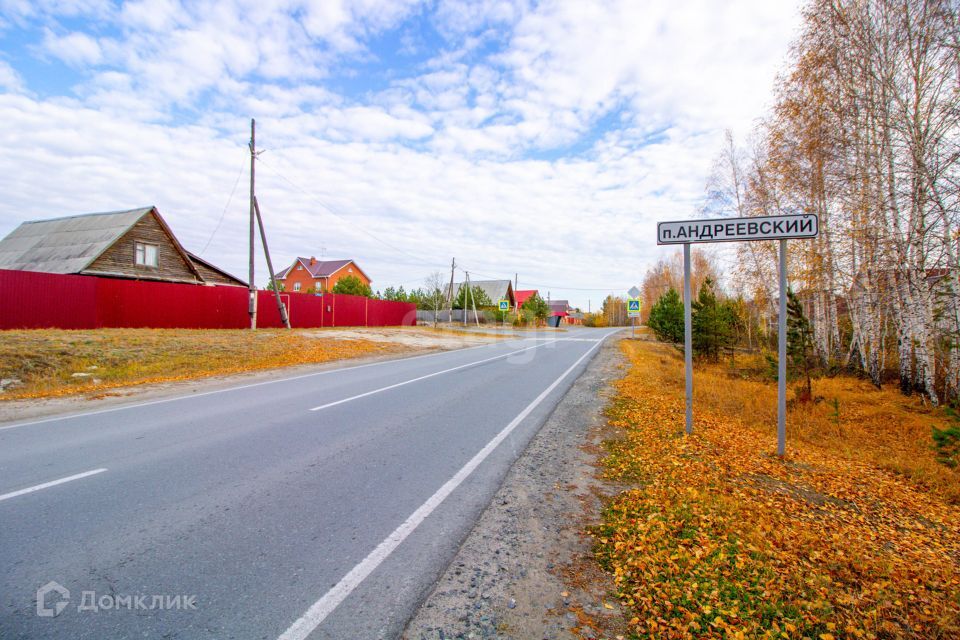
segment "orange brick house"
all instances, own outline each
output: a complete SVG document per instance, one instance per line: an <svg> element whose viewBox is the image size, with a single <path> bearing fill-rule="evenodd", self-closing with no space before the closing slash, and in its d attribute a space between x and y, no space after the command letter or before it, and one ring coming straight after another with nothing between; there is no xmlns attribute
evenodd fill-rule
<svg viewBox="0 0 960 640"><path fill-rule="evenodd" d="M277 274L277 282L283 285L284 292L330 292L340 278L348 276L355 276L369 287L371 280L353 260L318 260L314 257L306 258L299 256L289 268Z"/></svg>

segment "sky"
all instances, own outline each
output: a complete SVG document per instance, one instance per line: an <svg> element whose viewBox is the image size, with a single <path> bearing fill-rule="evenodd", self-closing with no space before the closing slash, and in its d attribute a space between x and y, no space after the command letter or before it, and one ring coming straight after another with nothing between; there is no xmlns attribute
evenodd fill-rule
<svg viewBox="0 0 960 640"><path fill-rule="evenodd" d="M286 267L299 255L330 259L352 258L372 277L374 289L419 287L436 270L448 277L452 257L460 264L455 279L519 278L519 286L595 311L606 294L624 295L668 249L655 244L656 221L696 217L727 128L742 141L772 106L772 89L801 23L796 0L573 0L553 2L518 0L220 0L0 0L0 189L0 238L24 221L156 205L185 248L241 277L247 278L250 120L256 118L256 189L276 270ZM258 246L256 283L264 286L269 273Z"/></svg>

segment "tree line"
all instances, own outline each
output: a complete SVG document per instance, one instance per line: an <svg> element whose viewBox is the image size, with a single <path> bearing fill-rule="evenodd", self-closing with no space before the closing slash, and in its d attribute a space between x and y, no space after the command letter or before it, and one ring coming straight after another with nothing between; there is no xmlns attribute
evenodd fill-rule
<svg viewBox="0 0 960 640"><path fill-rule="evenodd" d="M857 369L878 386L895 379L904 393L921 392L934 404L957 401L960 390L960 112L960 33L957 2L949 0L811 0L803 12L803 28L791 51L791 62L775 87L776 106L745 149L737 145L730 134L710 180L704 214L744 216L814 213L820 217L820 236L814 240L789 242L788 273L798 304L809 317L812 353L821 365ZM777 268L775 244L750 242L738 245L732 284L758 318L775 317Z"/></svg>

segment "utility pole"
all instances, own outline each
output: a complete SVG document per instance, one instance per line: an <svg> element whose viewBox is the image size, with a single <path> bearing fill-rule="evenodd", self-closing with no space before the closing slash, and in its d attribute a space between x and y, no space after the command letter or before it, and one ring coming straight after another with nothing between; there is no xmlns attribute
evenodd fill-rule
<svg viewBox="0 0 960 640"><path fill-rule="evenodd" d="M467 326L467 295L470 299L475 317L475 321L478 329L480 325L475 302L475 297L473 294L469 274L469 272L465 272L466 279L465 284L466 289L464 303L464 326Z"/></svg>
<svg viewBox="0 0 960 640"><path fill-rule="evenodd" d="M256 157L255 142L255 119L251 119L251 136L249 146L251 156L250 167L250 184L249 247L249 293L248 312L251 320L250 329L255 330L257 326L256 313L256 295L254 262L255 240L255 219L256 215L255 194L255 161Z"/></svg>
<svg viewBox="0 0 960 640"><path fill-rule="evenodd" d="M448 322L452 322L452 307L454 294L453 290L455 270L456 266L455 259L453 257L451 265L451 271L450 284L448 292L448 306L449 310L448 317Z"/></svg>
<svg viewBox="0 0 960 640"><path fill-rule="evenodd" d="M518 283L518 273L515 273L514 289L515 303L515 312L519 314L520 304L517 297Z"/></svg>
<svg viewBox="0 0 960 640"><path fill-rule="evenodd" d="M470 281L469 272L465 270L465 282L463 286L465 287L465 292L463 304L463 311L464 315L463 320L464 327L468 326L467 325L468 311L468 300L471 292L470 289Z"/></svg>

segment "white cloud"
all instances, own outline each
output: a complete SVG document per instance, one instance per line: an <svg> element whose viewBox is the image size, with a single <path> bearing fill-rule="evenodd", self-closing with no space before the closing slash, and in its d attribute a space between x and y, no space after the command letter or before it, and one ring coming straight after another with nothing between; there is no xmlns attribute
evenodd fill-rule
<svg viewBox="0 0 960 640"><path fill-rule="evenodd" d="M63 32L54 3L16 6L9 21L36 20L47 30L46 51L85 72L72 98L0 95L0 141L19 154L0 158L0 186L8 196L0 210L0 236L25 219L156 204L189 249L200 250L214 228L246 157L249 117L256 116L262 157L257 186L277 264L325 246L327 257L357 257L381 288L394 283L418 286L428 271L445 268L453 254L479 277L520 275L521 286L607 287L592 293L552 290L581 304L639 281L646 264L660 255L654 247L654 220L693 214L725 127L742 134L761 115L797 16L787 3L690 1L528 2L443 0L432 6L401 0L192 0L139 0L116 9L89 1L68 8L97 18L88 31ZM448 43L421 67L390 70L386 89L339 95L332 88L344 64L391 54L373 49L373 39L419 12L426 12ZM245 272L246 205L242 183L206 256L229 270ZM15 93L27 90L15 67L0 61L0 85Z"/></svg>
<svg viewBox="0 0 960 640"><path fill-rule="evenodd" d="M77 67L94 66L100 63L103 57L101 48L97 40L84 33L76 32L63 35L56 35L50 29L46 29L42 46L46 52L61 60L70 66Z"/></svg>
<svg viewBox="0 0 960 640"><path fill-rule="evenodd" d="M0 87L6 91L11 92L19 92L23 90L23 82L20 76L6 61L0 60Z"/></svg>

